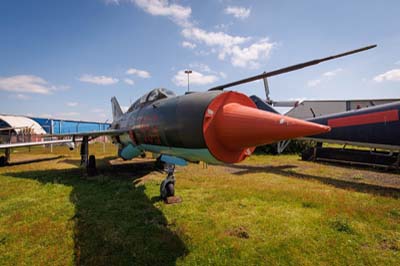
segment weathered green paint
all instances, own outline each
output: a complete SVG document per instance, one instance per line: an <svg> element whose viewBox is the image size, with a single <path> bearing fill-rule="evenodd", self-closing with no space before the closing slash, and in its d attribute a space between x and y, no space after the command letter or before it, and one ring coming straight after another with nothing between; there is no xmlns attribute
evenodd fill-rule
<svg viewBox="0 0 400 266"><path fill-rule="evenodd" d="M123 149L119 151L119 156L126 160L129 160L134 158L140 155L142 152L139 148L131 144L126 145Z"/></svg>
<svg viewBox="0 0 400 266"><path fill-rule="evenodd" d="M221 162L215 159L208 150L209 149L194 149L182 148L170 147L154 145L144 144L142 144L137 147L141 149L155 153L162 154L164 154L174 156L190 161L203 161L209 163L218 164L222 163Z"/></svg>

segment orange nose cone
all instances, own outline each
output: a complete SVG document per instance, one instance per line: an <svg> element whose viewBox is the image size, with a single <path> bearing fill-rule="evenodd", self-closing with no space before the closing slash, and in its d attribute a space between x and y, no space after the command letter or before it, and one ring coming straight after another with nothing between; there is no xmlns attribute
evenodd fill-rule
<svg viewBox="0 0 400 266"><path fill-rule="evenodd" d="M267 144L289 139L305 136L328 132L330 127L293 118L265 111L235 103L230 103L223 106L215 118L216 128L218 137L225 147L234 150Z"/></svg>
<svg viewBox="0 0 400 266"><path fill-rule="evenodd" d="M325 126L257 109L254 103L246 96L242 94L234 92L227 92L217 96L208 107L205 116L203 126L203 132L206 143L210 151L218 160L229 163L234 163L243 160L253 152L256 146L268 144L283 140L328 132L330 127Z"/></svg>

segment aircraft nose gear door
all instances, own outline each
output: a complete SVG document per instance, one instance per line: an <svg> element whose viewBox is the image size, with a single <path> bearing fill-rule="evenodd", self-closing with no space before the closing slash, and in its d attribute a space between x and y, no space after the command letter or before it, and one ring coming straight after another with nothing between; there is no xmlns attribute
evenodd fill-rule
<svg viewBox="0 0 400 266"><path fill-rule="evenodd" d="M170 197L174 196L175 192L174 194L175 177L174 176L175 166L174 164L170 164L166 163L165 166L164 170L167 172L167 176L162 182L160 186L160 195L161 199L165 200L169 197Z"/></svg>

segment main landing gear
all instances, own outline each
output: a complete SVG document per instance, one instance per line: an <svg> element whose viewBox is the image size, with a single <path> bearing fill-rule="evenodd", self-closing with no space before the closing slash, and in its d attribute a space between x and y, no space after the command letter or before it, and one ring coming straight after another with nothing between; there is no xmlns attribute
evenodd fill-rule
<svg viewBox="0 0 400 266"><path fill-rule="evenodd" d="M9 148L6 148L5 151L5 155L0 157L0 167L8 165L10 160L10 155L11 153Z"/></svg>
<svg viewBox="0 0 400 266"><path fill-rule="evenodd" d="M89 138L88 136L84 136L82 140L81 149L80 148L81 162L81 167L82 165L86 166L86 168L88 176L93 176L97 174L96 161L96 159L94 155L90 155L89 157Z"/></svg>

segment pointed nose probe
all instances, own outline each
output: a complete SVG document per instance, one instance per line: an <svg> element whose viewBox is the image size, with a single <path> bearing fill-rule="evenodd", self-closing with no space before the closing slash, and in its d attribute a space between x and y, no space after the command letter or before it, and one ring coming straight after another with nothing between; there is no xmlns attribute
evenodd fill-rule
<svg viewBox="0 0 400 266"><path fill-rule="evenodd" d="M203 134L208 148L214 157L219 160L226 163L235 163L243 160L252 154L256 146L263 145L294 138L323 133L330 131L330 127L261 110L258 109L250 98L243 94L235 92L225 92L216 97L209 105L204 116L203 127Z"/></svg>

